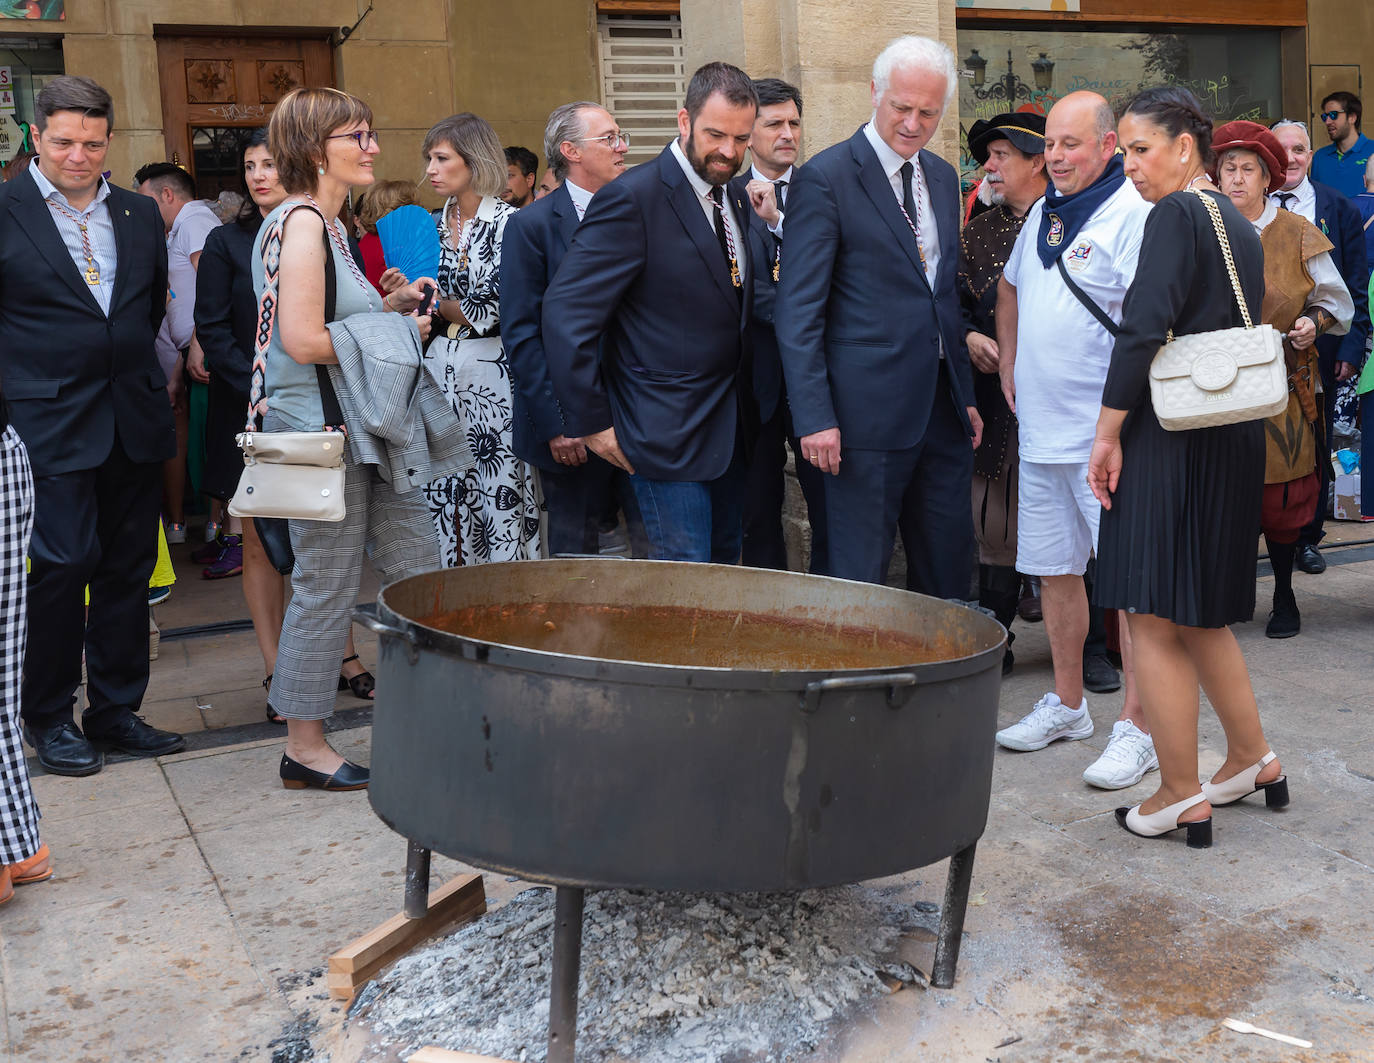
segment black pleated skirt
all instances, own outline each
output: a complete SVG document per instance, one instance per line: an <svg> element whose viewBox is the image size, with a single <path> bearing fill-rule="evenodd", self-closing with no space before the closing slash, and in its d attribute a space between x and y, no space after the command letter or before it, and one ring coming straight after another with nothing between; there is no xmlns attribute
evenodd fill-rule
<svg viewBox="0 0 1374 1063"><path fill-rule="evenodd" d="M1147 403L1129 414L1122 431L1123 466L1112 508L1102 512L1094 600L1100 606L1159 616L1186 627L1216 628L1252 619L1256 600L1256 572L1265 461L1263 421L1179 432L1164 431Z"/></svg>

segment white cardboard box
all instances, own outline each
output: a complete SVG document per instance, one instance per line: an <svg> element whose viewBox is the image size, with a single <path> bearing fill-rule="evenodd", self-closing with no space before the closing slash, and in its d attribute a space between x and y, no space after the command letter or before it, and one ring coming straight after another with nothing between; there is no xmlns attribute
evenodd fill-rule
<svg viewBox="0 0 1374 1063"><path fill-rule="evenodd" d="M1334 479L1334 515L1337 520L1374 521L1374 512L1365 515L1361 507L1361 473L1357 471L1352 473L1339 473Z"/></svg>

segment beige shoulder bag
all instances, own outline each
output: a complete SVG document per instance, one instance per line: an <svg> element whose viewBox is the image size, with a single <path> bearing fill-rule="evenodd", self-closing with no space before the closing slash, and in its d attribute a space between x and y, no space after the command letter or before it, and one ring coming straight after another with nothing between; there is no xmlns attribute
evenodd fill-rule
<svg viewBox="0 0 1374 1063"><path fill-rule="evenodd" d="M1149 376L1152 405L1162 427L1170 432L1220 426L1273 416L1286 408L1288 396L1287 370L1283 354L1282 335L1269 324L1254 325L1240 284L1220 210L1211 197L1194 188L1206 208L1215 229L1244 326L1176 337L1171 332L1151 363Z"/></svg>

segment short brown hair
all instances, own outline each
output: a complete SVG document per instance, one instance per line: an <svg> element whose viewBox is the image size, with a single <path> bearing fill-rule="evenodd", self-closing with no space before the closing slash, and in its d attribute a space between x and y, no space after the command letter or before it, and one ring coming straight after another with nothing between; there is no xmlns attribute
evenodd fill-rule
<svg viewBox="0 0 1374 1063"><path fill-rule="evenodd" d="M35 123L40 133L46 130L48 118L60 111L76 111L89 118L105 118L107 122L107 136L114 131L114 106L110 94L96 82L88 77L73 75L64 75L52 79L35 96Z"/></svg>
<svg viewBox="0 0 1374 1063"><path fill-rule="evenodd" d="M377 220L402 206L416 203L414 187L408 182L396 180L389 180L379 182L370 187L357 205L356 218L367 233L377 233Z"/></svg>
<svg viewBox="0 0 1374 1063"><path fill-rule="evenodd" d="M472 189L479 195L485 197L495 196L506 187L508 178L504 150L493 128L482 118L468 111L445 118L433 126L426 135L422 147L422 154L426 159L436 145L447 144L462 158L472 174Z"/></svg>
<svg viewBox="0 0 1374 1063"><path fill-rule="evenodd" d="M363 124L371 126L374 114L365 102L340 90L324 87L305 87L290 91L275 107L268 126L268 149L272 156L283 187L288 193L313 193L318 183L318 169L326 153L327 138L339 128Z"/></svg>

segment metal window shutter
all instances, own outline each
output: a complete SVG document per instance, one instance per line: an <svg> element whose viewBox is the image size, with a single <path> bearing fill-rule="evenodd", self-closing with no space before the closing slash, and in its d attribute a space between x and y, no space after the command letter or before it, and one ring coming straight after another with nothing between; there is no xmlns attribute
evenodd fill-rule
<svg viewBox="0 0 1374 1063"><path fill-rule="evenodd" d="M631 165L655 158L669 141L677 137L677 116L686 91L681 20L679 15L638 15L601 13L597 19L603 103L633 142L626 161Z"/></svg>

